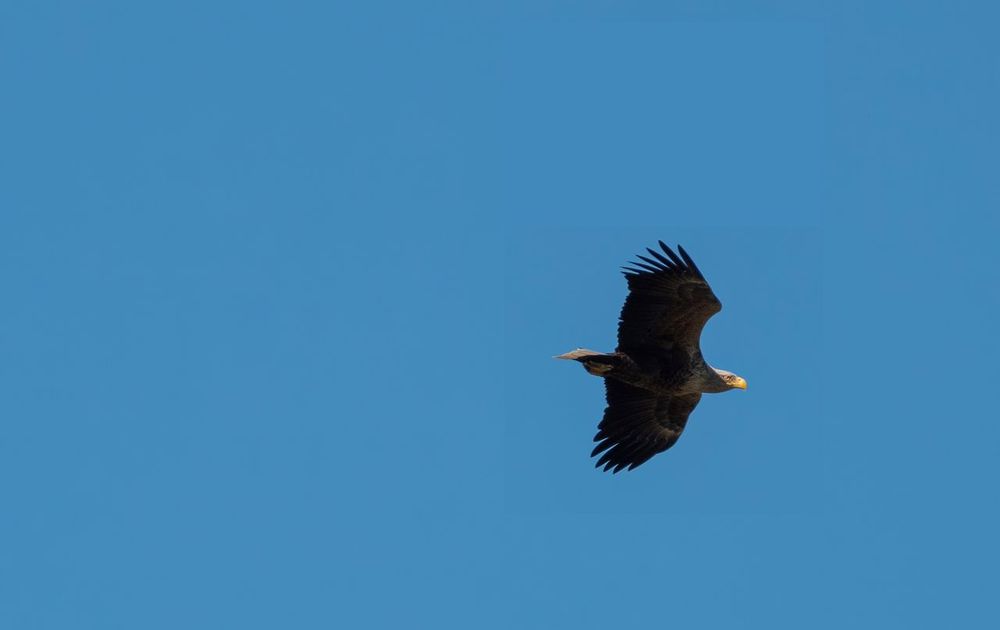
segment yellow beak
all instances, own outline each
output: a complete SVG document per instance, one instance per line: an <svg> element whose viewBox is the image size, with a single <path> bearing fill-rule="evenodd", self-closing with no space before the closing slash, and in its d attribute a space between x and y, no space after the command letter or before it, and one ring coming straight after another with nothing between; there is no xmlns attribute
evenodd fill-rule
<svg viewBox="0 0 1000 630"><path fill-rule="evenodd" d="M739 388L745 390L747 389L747 383L745 379L741 378L737 378L735 385L736 388Z"/></svg>

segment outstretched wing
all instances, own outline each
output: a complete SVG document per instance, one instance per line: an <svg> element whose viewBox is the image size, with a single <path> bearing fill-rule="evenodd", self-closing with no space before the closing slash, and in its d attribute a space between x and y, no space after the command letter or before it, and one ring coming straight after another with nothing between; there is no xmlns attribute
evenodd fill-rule
<svg viewBox="0 0 1000 630"><path fill-rule="evenodd" d="M698 268L682 247L678 246L679 256L660 240L662 253L646 248L652 257L638 256L643 262L634 262L623 268L630 292L621 311L618 333L618 350L625 352L650 345L671 351L677 343L688 348L698 348L702 328L710 317L721 310L722 306Z"/></svg>
<svg viewBox="0 0 1000 630"><path fill-rule="evenodd" d="M605 471L612 469L616 473L625 468L634 469L655 455L668 449L678 440L686 424L688 417L700 400L701 394L674 396L659 395L610 378L605 378L607 406L594 441L599 442L590 456L604 452L597 462L596 467L604 466Z"/></svg>

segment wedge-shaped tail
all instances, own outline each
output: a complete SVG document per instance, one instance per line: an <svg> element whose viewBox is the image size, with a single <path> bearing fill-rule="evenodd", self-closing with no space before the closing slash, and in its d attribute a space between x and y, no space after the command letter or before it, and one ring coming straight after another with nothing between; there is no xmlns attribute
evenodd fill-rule
<svg viewBox="0 0 1000 630"><path fill-rule="evenodd" d="M573 360L579 360L582 358L590 356L598 356L604 354L599 352L581 348L579 348L572 351L553 357L558 359Z"/></svg>
<svg viewBox="0 0 1000 630"><path fill-rule="evenodd" d="M580 348L555 357L554 358L579 361L584 367L588 373L597 376L604 376L620 365L622 357L615 353L602 353L586 349Z"/></svg>

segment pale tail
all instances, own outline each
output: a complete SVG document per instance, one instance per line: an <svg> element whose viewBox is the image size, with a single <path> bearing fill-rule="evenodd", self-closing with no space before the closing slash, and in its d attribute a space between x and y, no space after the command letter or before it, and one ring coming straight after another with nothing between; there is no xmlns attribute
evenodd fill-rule
<svg viewBox="0 0 1000 630"><path fill-rule="evenodd" d="M602 355L603 353L581 348L579 348L572 351L553 357L558 359L573 360L577 360L583 357Z"/></svg>

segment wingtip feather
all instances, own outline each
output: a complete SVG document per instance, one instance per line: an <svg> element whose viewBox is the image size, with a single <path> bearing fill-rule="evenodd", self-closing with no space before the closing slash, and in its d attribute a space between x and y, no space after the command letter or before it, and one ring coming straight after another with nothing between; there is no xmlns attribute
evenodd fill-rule
<svg viewBox="0 0 1000 630"><path fill-rule="evenodd" d="M687 265L694 274L698 277L704 279L702 274L693 260L690 256L684 249L682 246L678 245L678 250L681 256L684 260Z"/></svg>
<svg viewBox="0 0 1000 630"><path fill-rule="evenodd" d="M658 243L661 247L666 255L673 261L676 266L682 269L685 267L683 260L667 245L661 240L659 240Z"/></svg>

